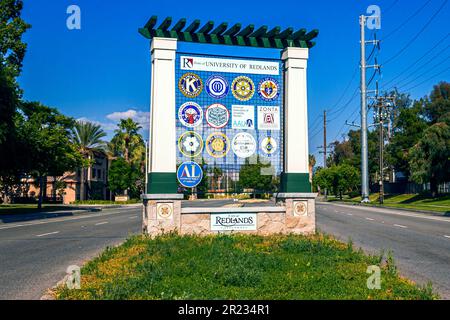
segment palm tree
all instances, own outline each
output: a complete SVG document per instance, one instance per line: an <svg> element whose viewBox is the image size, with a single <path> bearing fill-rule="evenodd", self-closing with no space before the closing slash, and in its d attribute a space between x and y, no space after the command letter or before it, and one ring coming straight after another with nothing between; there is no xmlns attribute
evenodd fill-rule
<svg viewBox="0 0 450 320"><path fill-rule="evenodd" d="M316 163L316 160L314 155L310 154L309 157L309 179L311 183L312 181L313 173L313 169Z"/></svg>
<svg viewBox="0 0 450 320"><path fill-rule="evenodd" d="M106 143L102 140L106 135L100 125L94 124L90 122L84 121L77 121L74 127L72 137L73 142L77 147L79 151L83 156L89 160L95 151L103 151ZM80 186L80 200L85 200L85 183L86 169L87 169L84 165L81 169Z"/></svg>
<svg viewBox="0 0 450 320"><path fill-rule="evenodd" d="M126 119L122 119L118 125L118 129L114 130L116 135L114 141L122 143L123 151L123 155L126 162L131 163L130 155L131 155L130 149L135 146L142 144L142 138L138 131L143 128L136 122L135 122L130 118Z"/></svg>

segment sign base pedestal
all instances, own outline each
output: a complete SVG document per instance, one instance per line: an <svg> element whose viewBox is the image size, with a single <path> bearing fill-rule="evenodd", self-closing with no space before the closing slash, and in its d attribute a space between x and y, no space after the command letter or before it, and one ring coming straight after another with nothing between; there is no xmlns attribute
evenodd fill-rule
<svg viewBox="0 0 450 320"><path fill-rule="evenodd" d="M144 194L140 197L143 201L143 221L142 230L144 234L147 234L153 237L164 233L173 232L178 232L181 227L181 202L183 199L183 194Z"/></svg>

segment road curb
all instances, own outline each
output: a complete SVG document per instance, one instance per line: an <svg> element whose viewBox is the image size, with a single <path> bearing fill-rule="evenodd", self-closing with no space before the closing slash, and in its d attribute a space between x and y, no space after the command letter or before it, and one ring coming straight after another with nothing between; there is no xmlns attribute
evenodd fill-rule
<svg viewBox="0 0 450 320"><path fill-rule="evenodd" d="M334 203L347 205L352 206L367 207L385 209L404 211L407 211L419 213L441 217L450 217L444 213L439 213L439 212L423 210L415 209L401 208L395 207L385 206L366 204L355 203L342 201L317 201L317 203L326 203L330 204Z"/></svg>

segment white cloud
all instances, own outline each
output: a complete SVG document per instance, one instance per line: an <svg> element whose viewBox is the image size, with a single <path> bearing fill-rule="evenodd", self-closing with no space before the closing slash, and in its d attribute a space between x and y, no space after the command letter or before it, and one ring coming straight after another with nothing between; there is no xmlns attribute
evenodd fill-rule
<svg viewBox="0 0 450 320"><path fill-rule="evenodd" d="M143 129L147 129L149 125L149 123L150 113L148 112L139 111L131 109L128 110L123 112L114 112L110 114L109 114L105 117L110 120L115 122L119 122L121 119L125 119L130 118L134 121L140 124L143 128Z"/></svg>
<svg viewBox="0 0 450 320"><path fill-rule="evenodd" d="M141 134L143 134L144 138L148 138L149 122L150 113L131 109L123 112L114 112L110 114L106 115L106 121L102 121L92 120L88 118L84 117L78 118L77 121L90 122L97 125L100 125L107 134L107 138L111 139L114 134L114 130L117 130L117 125L121 119L125 119L130 118L134 121L138 123L142 128Z"/></svg>

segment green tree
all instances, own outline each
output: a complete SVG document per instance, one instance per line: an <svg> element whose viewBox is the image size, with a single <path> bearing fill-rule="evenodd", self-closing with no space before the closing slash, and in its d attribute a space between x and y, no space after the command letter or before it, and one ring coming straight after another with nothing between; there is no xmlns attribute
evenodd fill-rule
<svg viewBox="0 0 450 320"><path fill-rule="evenodd" d="M352 166L346 163L339 165L334 165L330 167L319 170L314 177L314 182L313 182L316 187L318 186L322 189L327 189L332 191L334 195L339 196L340 200L344 194L354 191L358 187L360 178L360 174L358 170Z"/></svg>
<svg viewBox="0 0 450 320"><path fill-rule="evenodd" d="M6 69L6 75L12 79L16 78L21 73L23 58L24 58L27 46L22 40L23 35L30 26L21 17L21 12L23 8L23 0L0 0L0 64Z"/></svg>
<svg viewBox="0 0 450 320"><path fill-rule="evenodd" d="M123 158L119 158L112 161L108 176L108 181L109 189L116 195L125 191L131 189L132 192L136 192L136 189L132 187L136 182L137 178L138 180L139 171L130 164Z"/></svg>
<svg viewBox="0 0 450 320"><path fill-rule="evenodd" d="M82 121L77 121L74 126L72 133L72 141L78 150L87 161L85 161L85 165L81 168L80 187L80 200L85 200L86 194L86 183L87 169L92 165L94 152L99 151L103 151L105 147L105 143L102 139L107 135L103 130L100 125L94 124L90 122Z"/></svg>
<svg viewBox="0 0 450 320"><path fill-rule="evenodd" d="M118 129L115 130L115 135L110 143L109 149L115 156L124 158L126 162L134 168L138 170L138 174L134 175L136 179L124 192L126 195L130 191L136 195L144 190L145 172L145 144L142 136L139 132L141 126L130 118L126 119L122 119L118 125Z"/></svg>
<svg viewBox="0 0 450 320"><path fill-rule="evenodd" d="M258 192L269 192L274 191L275 186L274 179L273 175L267 174L271 167L271 163L262 163L258 156L256 163L250 163L247 159L244 165L242 165L239 173L239 185L243 188L253 189L254 198Z"/></svg>
<svg viewBox="0 0 450 320"><path fill-rule="evenodd" d="M410 155L411 157L409 162L411 167L412 174L411 179L417 183L423 183L430 182L430 188L433 198L438 194L438 184L445 182L450 181L450 124L443 122L439 122L426 129L423 136L413 148L411 148Z"/></svg>
<svg viewBox="0 0 450 320"><path fill-rule="evenodd" d="M450 83L443 81L433 87L433 89L425 103L424 107L422 112L425 118L432 124L436 123L441 122L443 117L450 117Z"/></svg>
<svg viewBox="0 0 450 320"><path fill-rule="evenodd" d="M126 119L122 119L118 125L118 129L115 130L115 135L112 140L116 147L124 158L128 163L134 163L142 161L142 157L143 149L145 153L145 145L139 131L142 127L136 122L135 122L130 118Z"/></svg>
<svg viewBox="0 0 450 320"><path fill-rule="evenodd" d="M411 174L410 161L410 149L418 142L427 126L426 122L421 115L421 111L423 107L423 100L417 101L409 105L405 103L398 105L396 112L398 114L394 119L393 128L393 135L389 143L386 148L386 161L395 168L396 171L400 171L409 179Z"/></svg>
<svg viewBox="0 0 450 320"><path fill-rule="evenodd" d="M37 178L40 187L38 208L42 207L43 196L46 189L44 178L48 176L59 176L64 174L64 172L73 170L83 165L83 158L76 148L71 142L71 131L74 125L74 120L61 114L55 109L44 106L37 102L26 102L21 104L21 112L17 119L19 139L26 150L27 167L25 171Z"/></svg>

